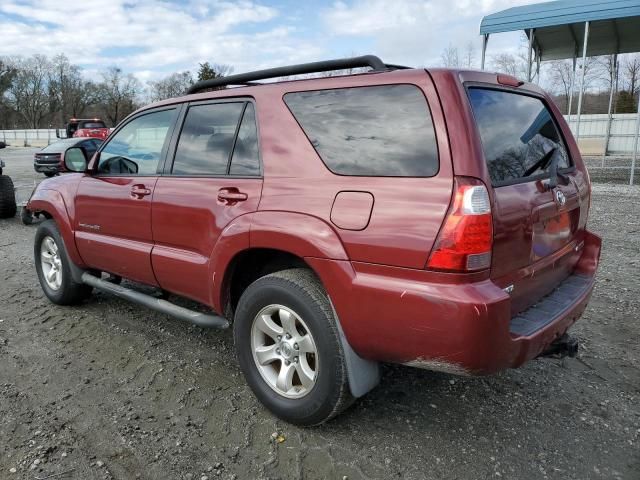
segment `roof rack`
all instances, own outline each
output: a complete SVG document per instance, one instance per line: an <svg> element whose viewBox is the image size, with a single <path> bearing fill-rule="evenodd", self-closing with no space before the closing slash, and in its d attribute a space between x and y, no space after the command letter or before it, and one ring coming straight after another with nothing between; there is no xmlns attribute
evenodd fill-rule
<svg viewBox="0 0 640 480"><path fill-rule="evenodd" d="M382 71L398 69L405 69L410 67L394 65L386 65L379 57L372 55L367 55L358 57L321 61L287 66L249 72L207 80L199 81L187 90L185 94L194 94L206 89L230 85L246 85L257 80L275 78L292 75L298 75L331 71L353 68L371 67L373 71Z"/></svg>

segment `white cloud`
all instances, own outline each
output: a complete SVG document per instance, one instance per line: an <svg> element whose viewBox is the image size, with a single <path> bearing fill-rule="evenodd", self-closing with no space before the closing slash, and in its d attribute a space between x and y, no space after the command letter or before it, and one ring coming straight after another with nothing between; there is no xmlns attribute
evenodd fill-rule
<svg viewBox="0 0 640 480"><path fill-rule="evenodd" d="M116 64L124 69L135 73L143 80L179 69L196 69L197 63L207 61L232 65L239 71L275 63L287 63L320 56L323 49L294 37L292 29L279 25L266 25L280 14L275 8L250 1L193 0L179 4L149 0L130 2L123 0L112 0L105 2L76 2L72 9L64 8L59 0L9 1L0 5L0 13L8 14L15 18L0 17L0 29L3 39L0 43L0 55L28 55L39 53L51 56L64 52L73 62L86 66L89 71ZM259 26L258 33L243 32L243 26ZM109 50L116 55L105 55Z"/></svg>
<svg viewBox="0 0 640 480"><path fill-rule="evenodd" d="M76 2L71 9L59 0L0 0L0 55L66 54L72 62L82 65L88 78L108 66L117 65L144 81L160 77L175 71L194 70L203 61L233 65L235 72L342 56L350 52L377 54L390 63L402 63L415 66L440 64L440 53L450 44L463 48L471 41L476 47L476 58L480 51L479 23L483 15L536 0L342 0L322 6L318 4L276 8L269 5L269 0L187 0L180 2L149 0L109 0L105 2ZM499 52L518 50L518 34L494 36L490 41L489 56Z"/></svg>
<svg viewBox="0 0 640 480"><path fill-rule="evenodd" d="M396 0L392 2L381 0L356 0L349 4L338 0L322 14L327 29L336 36L372 38L375 52L380 54L384 60L393 63L405 63L411 65L435 65L439 64L441 51L450 44L463 49L471 41L476 47L476 54L479 58L480 43L479 26L482 16L507 8L537 1L534 0ZM507 35L492 37L488 54L493 51L517 50L518 34Z"/></svg>

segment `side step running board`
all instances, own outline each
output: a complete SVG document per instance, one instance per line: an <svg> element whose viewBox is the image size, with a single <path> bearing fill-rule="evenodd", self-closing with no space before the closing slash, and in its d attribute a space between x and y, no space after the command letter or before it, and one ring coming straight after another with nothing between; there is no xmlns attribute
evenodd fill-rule
<svg viewBox="0 0 640 480"><path fill-rule="evenodd" d="M171 303L165 300L156 298L146 294L106 281L85 271L82 275L82 282L99 290L112 294L116 296L147 307L178 319L192 323L201 327L224 329L229 327L229 322L224 318L220 316L210 314L206 314L185 308Z"/></svg>

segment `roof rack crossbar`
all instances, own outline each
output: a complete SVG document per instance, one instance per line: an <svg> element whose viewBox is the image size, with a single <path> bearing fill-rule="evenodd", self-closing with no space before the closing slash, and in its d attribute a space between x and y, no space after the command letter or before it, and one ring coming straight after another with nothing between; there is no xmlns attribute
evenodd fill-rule
<svg viewBox="0 0 640 480"><path fill-rule="evenodd" d="M230 85L240 85L259 80L289 76L323 72L354 68L370 67L375 71L381 71L398 68L398 66L389 66L383 63L379 57L372 55L367 55L356 57L323 61L293 65L249 72L213 79L200 81L195 84L186 91L186 94L193 94L206 89Z"/></svg>

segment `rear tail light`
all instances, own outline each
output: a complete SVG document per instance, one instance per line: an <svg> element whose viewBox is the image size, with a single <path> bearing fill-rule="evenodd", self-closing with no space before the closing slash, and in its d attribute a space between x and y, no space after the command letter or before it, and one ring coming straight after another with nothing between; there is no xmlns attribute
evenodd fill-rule
<svg viewBox="0 0 640 480"><path fill-rule="evenodd" d="M493 235L491 210L489 196L486 186L479 180L466 177L456 177L454 185L455 190L453 204L435 243L427 265L429 269L457 272L470 272L489 268L491 261L491 256Z"/></svg>

